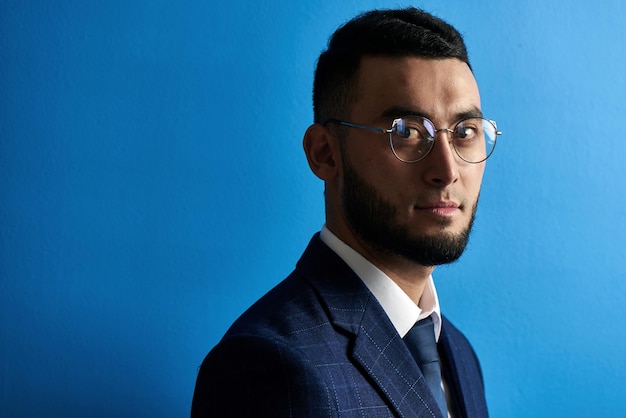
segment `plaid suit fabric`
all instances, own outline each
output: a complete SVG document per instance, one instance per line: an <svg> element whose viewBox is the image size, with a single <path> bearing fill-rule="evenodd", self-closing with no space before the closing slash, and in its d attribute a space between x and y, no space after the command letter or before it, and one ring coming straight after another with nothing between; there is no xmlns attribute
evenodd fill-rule
<svg viewBox="0 0 626 418"><path fill-rule="evenodd" d="M251 307L237 320L218 344L206 357L199 371L192 406L192 417L434 417L442 417L421 373L403 341L374 297L347 265L315 235L293 273ZM453 370L455 384L470 385L476 389L469 405L459 409L467 412L467 417L487 417L486 406L476 408L475 404L485 404L479 367L469 344L457 330L450 338L455 348L448 351L453 361L464 363L468 357L475 364L459 378ZM459 390L461 396L471 393L466 390ZM467 401L460 398L461 406Z"/></svg>

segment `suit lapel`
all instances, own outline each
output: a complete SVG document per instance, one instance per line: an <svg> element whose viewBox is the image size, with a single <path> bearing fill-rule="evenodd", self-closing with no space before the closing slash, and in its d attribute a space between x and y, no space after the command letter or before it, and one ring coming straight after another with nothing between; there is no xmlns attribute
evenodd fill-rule
<svg viewBox="0 0 626 418"><path fill-rule="evenodd" d="M335 326L343 329L354 336L352 351L353 360L385 396L391 408L400 416L441 417L437 404L426 384L422 374L406 346L380 305L356 274L331 250L315 235L297 266L297 272L303 275L318 293L321 301L325 304L330 319Z"/></svg>
<svg viewBox="0 0 626 418"><path fill-rule="evenodd" d="M437 404L427 385L422 373L403 341L376 300L372 296L370 305L365 311L359 332L356 337L353 353L355 359L383 391L400 416L413 417L441 417Z"/></svg>

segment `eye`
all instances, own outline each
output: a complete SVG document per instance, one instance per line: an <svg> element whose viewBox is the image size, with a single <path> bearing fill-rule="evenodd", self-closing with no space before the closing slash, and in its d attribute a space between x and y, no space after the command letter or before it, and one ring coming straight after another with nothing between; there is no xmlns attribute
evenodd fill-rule
<svg viewBox="0 0 626 418"><path fill-rule="evenodd" d="M404 119L398 119L392 129L393 133L402 139L416 141L426 139L430 137L426 128L413 121L408 121Z"/></svg>
<svg viewBox="0 0 626 418"><path fill-rule="evenodd" d="M466 141L470 141L474 139L478 136L479 130L479 126L472 122L460 122L456 127L454 131L454 135L455 139L458 139Z"/></svg>
<svg viewBox="0 0 626 418"><path fill-rule="evenodd" d="M406 139L417 139L421 137L421 135L419 131L415 128L409 127L405 127L402 132L398 132L399 135Z"/></svg>

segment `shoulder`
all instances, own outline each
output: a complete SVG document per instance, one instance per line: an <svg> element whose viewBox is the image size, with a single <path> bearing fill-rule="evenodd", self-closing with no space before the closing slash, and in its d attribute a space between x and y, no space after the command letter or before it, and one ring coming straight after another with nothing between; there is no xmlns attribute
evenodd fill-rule
<svg viewBox="0 0 626 418"><path fill-rule="evenodd" d="M296 273L293 273L253 305L236 320L221 340L206 356L198 373L192 406L192 417L212 416L219 411L219 416L247 417L272 416L332 416L330 392L326 380L319 371L320 353L326 353L319 346L337 338L327 316L311 286Z"/></svg>
<svg viewBox="0 0 626 418"><path fill-rule="evenodd" d="M262 297L237 319L227 332L226 337L238 334L250 334L270 337L291 335L294 339L296 334L308 335L311 329L322 326L330 321L346 323L358 323L358 318L338 313L343 310L363 310L372 297L369 291L347 264L319 239L319 234L315 234L311 241L291 274Z"/></svg>
<svg viewBox="0 0 626 418"><path fill-rule="evenodd" d="M315 236L293 272L254 304L235 321L218 344L211 350L202 363L198 374L192 407L192 417L210 416L219 410L221 416L336 416L338 397L337 380L354 382L356 371L346 357L354 329L358 327L369 297L367 289L347 266ZM354 391L353 385L345 391Z"/></svg>
<svg viewBox="0 0 626 418"><path fill-rule="evenodd" d="M281 338L269 338L257 335L236 334L231 336L226 336L206 357L198 374L192 407L192 417L210 416L218 411L220 416L252 417L263 416L332 416L332 407L330 395L324 380L306 353Z"/></svg>
<svg viewBox="0 0 626 418"><path fill-rule="evenodd" d="M267 293L246 310L231 326L226 333L224 339L232 338L239 335L254 336L272 339L281 338L290 338L304 329L328 322L323 308L323 304L310 284L296 272L294 272Z"/></svg>

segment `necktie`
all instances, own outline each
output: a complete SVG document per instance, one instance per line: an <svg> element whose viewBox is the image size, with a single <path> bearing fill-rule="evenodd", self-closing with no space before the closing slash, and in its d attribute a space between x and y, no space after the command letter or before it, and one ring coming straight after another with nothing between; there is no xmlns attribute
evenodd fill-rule
<svg viewBox="0 0 626 418"><path fill-rule="evenodd" d="M434 325L431 316L417 322L405 336L404 340L422 372L429 387L437 402L442 413L447 417L447 408L445 398L441 384L441 372L434 331Z"/></svg>

